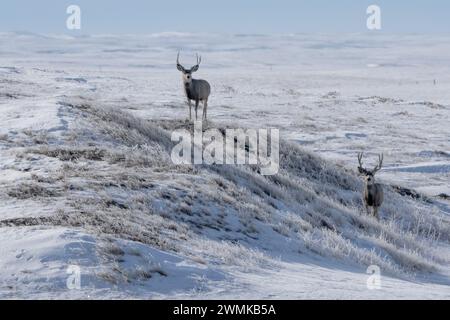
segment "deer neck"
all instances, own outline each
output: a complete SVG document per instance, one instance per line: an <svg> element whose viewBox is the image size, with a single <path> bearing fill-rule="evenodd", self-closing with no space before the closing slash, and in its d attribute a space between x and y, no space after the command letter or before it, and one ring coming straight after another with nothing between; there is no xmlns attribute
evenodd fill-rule
<svg viewBox="0 0 450 320"><path fill-rule="evenodd" d="M186 90L190 90L192 86L192 81L188 82L184 82L184 87Z"/></svg>
<svg viewBox="0 0 450 320"><path fill-rule="evenodd" d="M192 81L190 82L184 82L184 88L185 94L187 98L193 100L194 98L193 91L193 86Z"/></svg>
<svg viewBox="0 0 450 320"><path fill-rule="evenodd" d="M372 183L370 183L366 182L366 188L369 189L369 190L374 188L376 183L375 182L374 180Z"/></svg>

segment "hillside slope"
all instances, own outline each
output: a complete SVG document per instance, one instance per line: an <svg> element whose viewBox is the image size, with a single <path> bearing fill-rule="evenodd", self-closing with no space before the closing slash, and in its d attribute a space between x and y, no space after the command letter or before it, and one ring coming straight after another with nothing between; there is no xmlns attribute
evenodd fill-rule
<svg viewBox="0 0 450 320"><path fill-rule="evenodd" d="M346 279L346 275L354 275L353 282L328 293L328 297L358 297L372 294L365 287L365 270L370 265L378 265L386 276L410 281L414 279L433 287L445 297L450 281L448 276L450 228L450 219L431 202L403 196L389 186L384 187L386 195L380 222L363 213L360 193L362 183L355 173L326 161L287 141L281 142L279 174L272 176L261 176L255 167L245 166L174 165L170 158L172 129L193 129L186 121L145 120L125 111L126 101L114 107L104 104L93 95L56 96L47 103L49 114L37 127L34 121L41 111L34 109L22 117L29 127L1 134L1 198L3 206L0 224L0 237L5 244L2 248L0 296L5 297L184 297L225 297L238 295L244 297L285 297L280 287L271 292L242 290L245 282L252 281L253 288L264 279L280 276L296 279L295 270L319 275L309 286L296 288L286 286L287 297L327 297L326 292L314 293L322 285L327 286L331 277ZM67 290L67 268L74 265L81 269L81 290ZM26 105L26 97L3 98L22 106ZM225 128L220 123L209 123L210 127ZM11 119L3 116L2 122L7 125ZM35 94L47 98L44 93Z"/></svg>

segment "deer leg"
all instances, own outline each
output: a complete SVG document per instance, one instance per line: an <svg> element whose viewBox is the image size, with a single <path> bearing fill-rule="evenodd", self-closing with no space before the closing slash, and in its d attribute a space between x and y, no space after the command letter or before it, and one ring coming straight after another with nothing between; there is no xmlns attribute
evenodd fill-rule
<svg viewBox="0 0 450 320"><path fill-rule="evenodd" d="M377 220L379 220L379 216L378 211L379 208L378 207L374 207L374 215Z"/></svg>
<svg viewBox="0 0 450 320"><path fill-rule="evenodd" d="M195 117L197 121L197 119L198 115L197 117L199 102L199 100L196 100L195 103Z"/></svg>
<svg viewBox="0 0 450 320"><path fill-rule="evenodd" d="M203 102L203 117L206 121L207 117L207 100L206 98Z"/></svg>
<svg viewBox="0 0 450 320"><path fill-rule="evenodd" d="M192 104L191 106L191 101L192 100L188 99L189 111L189 118L190 122L192 118L191 112L192 114L191 110Z"/></svg>

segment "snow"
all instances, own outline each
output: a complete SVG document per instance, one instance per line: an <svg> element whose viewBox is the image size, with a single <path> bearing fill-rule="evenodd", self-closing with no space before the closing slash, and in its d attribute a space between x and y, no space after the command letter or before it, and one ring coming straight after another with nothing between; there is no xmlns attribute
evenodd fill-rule
<svg viewBox="0 0 450 320"><path fill-rule="evenodd" d="M205 279L218 281L224 278L222 273L210 269L204 265L183 259L175 255L166 253L135 242L122 240L116 243L99 244L97 239L76 229L56 228L3 228L0 235L2 243L0 265L2 269L2 283L0 293L3 298L67 298L88 299L97 297L124 298L136 297L138 293L145 294L147 298L160 297L166 293L201 291ZM80 268L80 289L67 284L72 265ZM112 274L102 271L110 263L120 271L121 278L117 278ZM124 285L127 281L134 282L132 291L127 294L129 287ZM150 282L144 287L145 280ZM148 294L155 291L159 294Z"/></svg>
<svg viewBox="0 0 450 320"><path fill-rule="evenodd" d="M170 32L146 35L105 35L74 37L20 33L0 33L0 197L0 298L45 299L140 298L349 299L450 299L450 201L441 195L450 195L450 91L450 44L448 36L350 34L346 35L239 35L193 34ZM179 128L190 130L180 76L175 67L176 52L181 49L181 64L194 64L196 51L203 55L198 75L213 84L208 111L211 128L279 128L282 139L280 174L263 178L250 167L218 166L175 166L170 160L170 132ZM386 196L379 223L364 213L360 195L362 183L356 171L358 151L365 151L367 166L375 165L378 153L384 152L384 167L377 177L384 185ZM381 267L381 289L370 290L367 286L369 264ZM67 288L68 267L80 267L81 289ZM424 195L420 199L399 194L394 187L414 190Z"/></svg>
<svg viewBox="0 0 450 320"><path fill-rule="evenodd" d="M337 300L344 299L382 299L449 299L449 286L437 283L407 282L394 278L381 275L380 289L368 289L367 283L368 279L368 274L360 270L347 269L339 265L321 266L316 260L311 262L298 264L287 263L278 271L271 270L258 273L235 273L236 280L244 284L244 288L237 289L222 288L216 293L212 293L206 296L207 298L222 299L232 299L237 296L243 299L255 299L255 292L259 293L256 297L260 299L332 299ZM335 269L340 268L338 273Z"/></svg>

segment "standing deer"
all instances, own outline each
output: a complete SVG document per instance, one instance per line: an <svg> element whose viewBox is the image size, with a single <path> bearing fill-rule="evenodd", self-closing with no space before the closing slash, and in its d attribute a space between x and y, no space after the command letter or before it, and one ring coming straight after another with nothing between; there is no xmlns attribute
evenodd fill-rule
<svg viewBox="0 0 450 320"><path fill-rule="evenodd" d="M382 168L383 160L383 154L379 155L379 159L378 163L373 170L368 170L363 168L362 161L363 153L358 153L358 157L359 167L358 166L359 173L365 176L365 185L364 196L363 200L368 214L370 214L369 208L372 207L373 209L373 214L378 220L379 218L378 211L383 201L384 197L383 190L381 185L375 182L375 174Z"/></svg>
<svg viewBox="0 0 450 320"><path fill-rule="evenodd" d="M197 56L197 64L189 69L185 69L179 62L179 52L177 58L177 69L182 72L182 77L184 88L185 93L188 101L189 109L189 119L192 120L191 111L191 100L195 100L195 115L197 121L197 112L200 100L203 102L203 114L202 119L206 120L207 116L207 104L211 89L210 90L210 85L207 81L199 79L193 79L191 74L198 70L201 62L201 57Z"/></svg>

